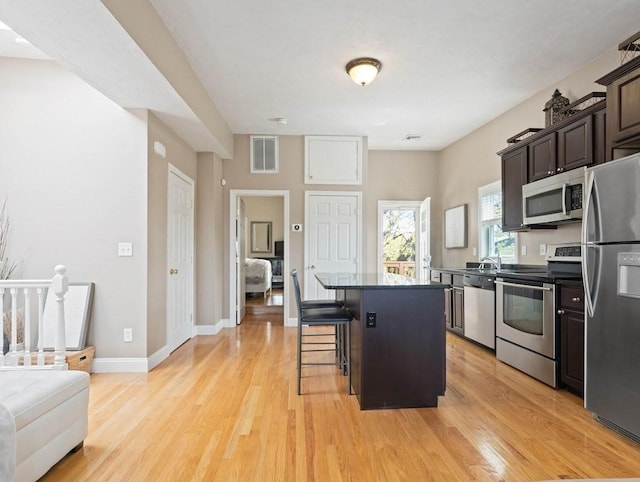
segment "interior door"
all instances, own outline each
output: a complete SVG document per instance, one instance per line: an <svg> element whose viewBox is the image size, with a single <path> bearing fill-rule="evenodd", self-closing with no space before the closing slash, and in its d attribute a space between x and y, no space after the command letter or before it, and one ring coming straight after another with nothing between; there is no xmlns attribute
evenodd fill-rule
<svg viewBox="0 0 640 482"><path fill-rule="evenodd" d="M170 352L174 350L193 336L193 255L194 233L194 184L192 180L178 170L170 166L168 180L167 259L168 266L167 297L167 344Z"/></svg>
<svg viewBox="0 0 640 482"><path fill-rule="evenodd" d="M237 274L236 279L237 284L236 291L236 325L240 324L245 316L246 308L246 298L245 293L246 289L245 282L246 277L245 274L246 268L245 264L246 250L246 227L245 204L243 199L238 198L236 216L236 240L235 244L236 254L236 270Z"/></svg>
<svg viewBox="0 0 640 482"><path fill-rule="evenodd" d="M431 198L429 197L420 203L419 224L419 252L417 256L418 264L418 273L416 278L421 281L426 281L430 280L431 255L430 252L430 204Z"/></svg>
<svg viewBox="0 0 640 482"><path fill-rule="evenodd" d="M306 245L305 254L306 262L304 291L306 299L320 299L335 298L333 290L325 290L317 281L314 276L315 272L354 273L358 271L360 260L360 244L359 237L360 201L359 195L355 194L315 193L307 193Z"/></svg>

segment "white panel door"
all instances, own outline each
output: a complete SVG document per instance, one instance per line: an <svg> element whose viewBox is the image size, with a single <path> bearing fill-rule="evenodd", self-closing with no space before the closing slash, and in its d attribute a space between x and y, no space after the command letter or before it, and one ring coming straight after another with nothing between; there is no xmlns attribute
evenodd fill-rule
<svg viewBox="0 0 640 482"><path fill-rule="evenodd" d="M421 281L426 281L430 280L431 255L430 252L430 203L431 199L430 197L423 200L420 206L419 237L419 252L417 257L418 263L418 272L416 278Z"/></svg>
<svg viewBox="0 0 640 482"><path fill-rule="evenodd" d="M236 324L240 324L245 316L246 310L246 303L245 292L246 294L245 278L246 264L245 266L246 250L246 228L245 203L243 199L238 198L238 204L236 214L236 243L235 247L236 251L236 267L237 273L236 280L237 284L236 291Z"/></svg>
<svg viewBox="0 0 640 482"><path fill-rule="evenodd" d="M167 344L170 352L192 337L193 331L193 245L194 236L193 181L174 168L170 168L168 186L168 233L167 246L168 260L167 305Z"/></svg>
<svg viewBox="0 0 640 482"><path fill-rule="evenodd" d="M314 276L315 272L356 273L359 267L359 242L358 235L360 208L359 197L355 195L340 195L310 194L307 198L308 203L307 210L306 252L307 266L305 277L304 298L311 299L319 299L334 298L336 293L323 289Z"/></svg>

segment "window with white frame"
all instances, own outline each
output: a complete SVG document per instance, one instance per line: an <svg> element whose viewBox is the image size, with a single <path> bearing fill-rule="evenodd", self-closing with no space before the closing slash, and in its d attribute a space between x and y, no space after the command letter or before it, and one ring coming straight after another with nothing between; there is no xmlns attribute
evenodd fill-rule
<svg viewBox="0 0 640 482"><path fill-rule="evenodd" d="M479 219L478 223L479 229L478 237L479 243L479 259L489 256L501 256L502 262L512 264L518 262L518 254L517 237L515 233L504 233L501 228L502 216L502 200L501 181L496 182L480 187L478 191L478 209Z"/></svg>

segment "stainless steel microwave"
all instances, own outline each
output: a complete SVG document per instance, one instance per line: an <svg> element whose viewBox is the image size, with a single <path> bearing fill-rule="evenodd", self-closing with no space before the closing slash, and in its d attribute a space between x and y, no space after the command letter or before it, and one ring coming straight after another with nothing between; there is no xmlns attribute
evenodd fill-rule
<svg viewBox="0 0 640 482"><path fill-rule="evenodd" d="M582 219L585 175L586 168L578 168L523 185L523 221L525 225L574 222Z"/></svg>

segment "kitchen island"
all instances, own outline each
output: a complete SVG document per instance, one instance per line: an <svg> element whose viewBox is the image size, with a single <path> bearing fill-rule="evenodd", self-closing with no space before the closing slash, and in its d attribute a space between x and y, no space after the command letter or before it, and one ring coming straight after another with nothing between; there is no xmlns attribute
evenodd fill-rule
<svg viewBox="0 0 640 482"><path fill-rule="evenodd" d="M428 407L438 407L438 396L444 395L446 385L445 360L444 289L450 285L427 281L420 281L405 276L390 274L373 274L317 273L316 278L324 288L336 290L337 299L341 299L354 317L350 325L351 335L351 376L353 392L357 395L361 409Z"/></svg>

